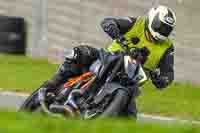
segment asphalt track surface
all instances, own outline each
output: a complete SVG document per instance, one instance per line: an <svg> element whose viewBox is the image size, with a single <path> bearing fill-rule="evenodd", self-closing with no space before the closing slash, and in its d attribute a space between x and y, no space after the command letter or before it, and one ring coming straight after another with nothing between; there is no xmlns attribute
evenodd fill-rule
<svg viewBox="0 0 200 133"><path fill-rule="evenodd" d="M20 106L24 101L27 98L28 94L17 93L9 92L2 92L1 90L0 95L0 108L4 108L14 110L18 110ZM182 119L170 118L166 117L154 116L140 113L138 116L138 122L146 123L147 121L147 123L152 122L156 122L168 124L179 123L183 123L181 124L188 123L196 124L200 125L200 122L198 121L180 120Z"/></svg>

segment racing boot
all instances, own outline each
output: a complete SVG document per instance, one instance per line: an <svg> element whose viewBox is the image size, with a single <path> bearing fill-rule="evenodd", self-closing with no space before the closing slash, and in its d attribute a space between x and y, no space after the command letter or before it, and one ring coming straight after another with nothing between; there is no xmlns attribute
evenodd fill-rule
<svg viewBox="0 0 200 133"><path fill-rule="evenodd" d="M75 117L76 115L73 111L71 107L67 105L68 106L56 104L52 104L49 106L49 110L53 113L57 114L61 114L65 116L66 117Z"/></svg>
<svg viewBox="0 0 200 133"><path fill-rule="evenodd" d="M54 104L50 105L50 107L49 108L52 113L57 113L62 114L67 117L75 117L80 116L80 111L76 101L77 101L77 100L81 95L79 90L73 90L70 94L67 100L64 104L65 105Z"/></svg>

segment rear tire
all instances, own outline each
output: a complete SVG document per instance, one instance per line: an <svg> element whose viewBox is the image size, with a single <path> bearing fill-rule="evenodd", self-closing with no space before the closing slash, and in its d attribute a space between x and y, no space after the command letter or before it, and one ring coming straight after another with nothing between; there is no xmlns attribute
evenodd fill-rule
<svg viewBox="0 0 200 133"><path fill-rule="evenodd" d="M115 95L112 100L108 106L101 115L100 117L111 117L109 116L113 117L120 116L121 113L122 115L122 112L127 106L129 99L128 91L127 93L125 90L120 89L118 90L117 90Z"/></svg>
<svg viewBox="0 0 200 133"><path fill-rule="evenodd" d="M40 105L39 100L38 103L34 103L34 102L36 99L38 95L38 92L40 88L36 90L24 101L24 102L19 109L19 111L22 111L35 112L33 111L38 110L36 109L41 106Z"/></svg>

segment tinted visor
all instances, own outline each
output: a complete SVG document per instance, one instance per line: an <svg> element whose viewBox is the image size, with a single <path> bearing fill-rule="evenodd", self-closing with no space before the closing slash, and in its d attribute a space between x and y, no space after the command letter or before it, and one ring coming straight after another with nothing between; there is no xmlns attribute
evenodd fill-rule
<svg viewBox="0 0 200 133"><path fill-rule="evenodd" d="M162 35L163 36L168 37L172 31L173 29L173 27L167 24L162 22L159 18L159 12L154 18L151 26L154 31Z"/></svg>

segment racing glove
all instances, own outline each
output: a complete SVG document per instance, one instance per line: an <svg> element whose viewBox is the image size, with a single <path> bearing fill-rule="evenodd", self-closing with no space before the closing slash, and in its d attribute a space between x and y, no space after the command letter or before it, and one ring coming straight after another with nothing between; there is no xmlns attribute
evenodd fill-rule
<svg viewBox="0 0 200 133"><path fill-rule="evenodd" d="M144 64L148 57L150 53L151 52L147 49L149 48L143 47L141 48L134 48L130 49L130 53L132 58L136 59L140 64Z"/></svg>
<svg viewBox="0 0 200 133"><path fill-rule="evenodd" d="M170 81L169 80L167 76L161 76L160 74L160 70L158 69L155 70L150 72L150 75L152 82L156 87L157 88L161 90L165 89L164 88L163 86L167 86L165 85L169 84Z"/></svg>

